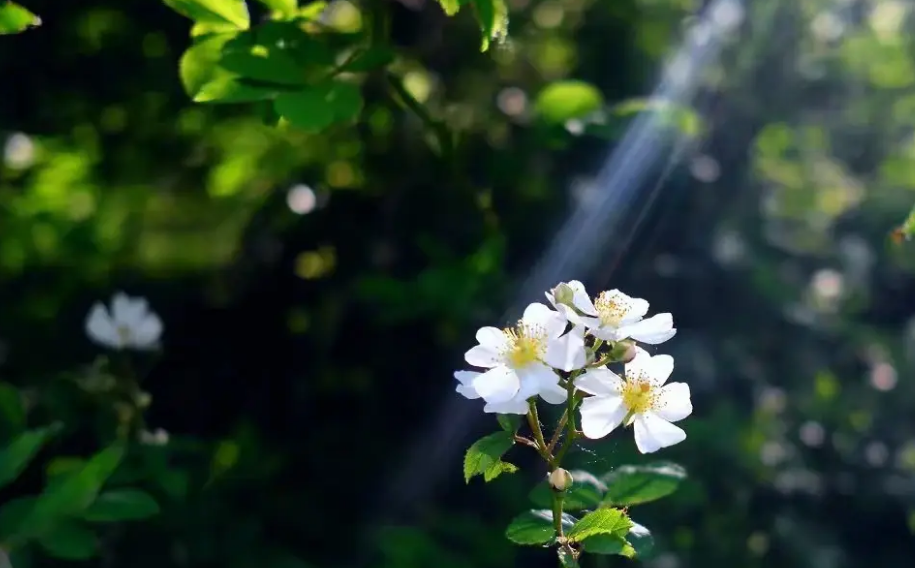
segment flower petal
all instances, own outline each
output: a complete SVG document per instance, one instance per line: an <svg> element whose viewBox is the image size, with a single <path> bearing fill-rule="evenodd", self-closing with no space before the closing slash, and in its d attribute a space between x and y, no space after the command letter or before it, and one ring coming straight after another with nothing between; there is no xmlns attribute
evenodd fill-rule
<svg viewBox="0 0 915 568"><path fill-rule="evenodd" d="M119 349L123 347L116 327L106 307L101 303L95 303L86 319L85 327L87 335L95 342L111 348Z"/></svg>
<svg viewBox="0 0 915 568"><path fill-rule="evenodd" d="M654 411L658 416L667 421L674 422L684 419L691 414L693 409L691 403L689 386L685 383L677 383L666 384L659 393L659 398Z"/></svg>
<svg viewBox="0 0 915 568"><path fill-rule="evenodd" d="M459 383L455 390L464 397L472 400L480 398L480 396L473 387L472 380L482 374L478 372L468 371L458 371L453 374Z"/></svg>
<svg viewBox="0 0 915 568"><path fill-rule="evenodd" d="M669 355L663 354L661 355L651 356L647 362L646 370L657 386L663 385L669 378L674 368L674 359Z"/></svg>
<svg viewBox="0 0 915 568"><path fill-rule="evenodd" d="M580 390L589 394L601 396L616 395L620 392L622 385L622 379L617 375L605 367L600 367L589 370L575 379L575 386Z"/></svg>
<svg viewBox="0 0 915 568"><path fill-rule="evenodd" d="M468 364L479 367L488 368L495 367L502 364L503 356L499 353L494 351L483 345L478 345L465 352L465 360Z"/></svg>
<svg viewBox="0 0 915 568"><path fill-rule="evenodd" d="M574 280L567 283L567 284L573 291L573 305L581 312L588 315L596 315L597 311L583 284L580 281Z"/></svg>
<svg viewBox="0 0 915 568"><path fill-rule="evenodd" d="M635 346L636 355L632 360L625 364L625 373L627 377L638 377L639 375L652 376L651 360L652 358L648 352L639 346Z"/></svg>
<svg viewBox="0 0 915 568"><path fill-rule="evenodd" d="M517 397L508 401L500 403L487 403L483 408L484 413L509 414L513 414L526 415L529 411L530 407L526 399Z"/></svg>
<svg viewBox="0 0 915 568"><path fill-rule="evenodd" d="M133 347L140 349L150 349L156 347L163 330L163 325L161 320L155 313L147 313L138 326L132 328L132 341Z"/></svg>
<svg viewBox="0 0 915 568"><path fill-rule="evenodd" d="M685 440L686 434L682 429L653 413L636 415L634 427L635 441L638 449L642 454L652 453L660 449L674 445Z"/></svg>
<svg viewBox="0 0 915 568"><path fill-rule="evenodd" d="M557 312L549 309L546 305L534 302L530 304L525 310L522 319L522 323L527 326L544 328L549 338L555 338L560 336L565 330L567 323L564 317Z"/></svg>
<svg viewBox="0 0 915 568"><path fill-rule="evenodd" d="M482 398L488 402L504 402L513 398L518 392L521 386L519 378L515 371L505 366L498 366L481 374L472 380L471 386L479 395Z"/></svg>
<svg viewBox="0 0 915 568"><path fill-rule="evenodd" d="M111 316L116 326L124 326L132 330L138 327L142 322L148 310L148 305L145 299L141 298L133 298L122 292L118 292L113 296L111 312Z"/></svg>
<svg viewBox="0 0 915 568"><path fill-rule="evenodd" d="M507 349L508 339L503 331L497 327L487 326L478 330L476 334L476 339L479 344L494 352L499 352Z"/></svg>
<svg viewBox="0 0 915 568"><path fill-rule="evenodd" d="M623 326L620 331L627 336L641 342L654 345L662 343L673 337L677 333L673 326L672 315L669 313L662 313L636 323Z"/></svg>
<svg viewBox="0 0 915 568"><path fill-rule="evenodd" d="M518 371L522 385L520 391L527 396L531 396L538 394L547 402L551 404L560 404L566 400L567 395L566 390L559 386L559 377L551 368L539 363L535 363L526 367L522 370Z"/></svg>
<svg viewBox="0 0 915 568"><path fill-rule="evenodd" d="M581 428L585 436L591 439L598 439L607 435L621 424L627 413L627 409L620 396L600 396L598 397L590 397L583 400L580 408L581 418Z"/></svg>
<svg viewBox="0 0 915 568"><path fill-rule="evenodd" d="M586 365L587 361L584 339L584 327L576 326L568 333L556 339L549 341L544 359L547 364L555 368L566 372L582 368Z"/></svg>

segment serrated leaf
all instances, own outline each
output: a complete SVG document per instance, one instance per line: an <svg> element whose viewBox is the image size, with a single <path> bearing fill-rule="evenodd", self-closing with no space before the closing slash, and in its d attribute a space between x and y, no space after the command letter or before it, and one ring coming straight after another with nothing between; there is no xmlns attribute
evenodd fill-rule
<svg viewBox="0 0 915 568"><path fill-rule="evenodd" d="M489 482L493 480L503 473L514 473L518 471L518 467L510 463L502 461L499 461L488 468L487 468L483 475L486 482Z"/></svg>
<svg viewBox="0 0 915 568"><path fill-rule="evenodd" d="M508 10L505 0L469 0L475 9L477 19L481 30L482 36L481 52L487 51L490 45L491 40L503 37L507 34L508 26Z"/></svg>
<svg viewBox="0 0 915 568"><path fill-rule="evenodd" d="M38 497L30 514L22 523L22 532L29 535L40 535L55 525L62 519L80 514L91 505L96 498L102 486L113 473L123 458L126 449L120 444L115 444L93 455L81 468L63 477L60 481L49 485Z"/></svg>
<svg viewBox="0 0 915 568"><path fill-rule="evenodd" d="M469 483L470 479L476 475L484 474L490 468L501 461L501 457L514 445L513 434L502 431L481 438L469 447L465 455L463 467L465 482Z"/></svg>
<svg viewBox="0 0 915 568"><path fill-rule="evenodd" d="M0 7L0 35L20 33L31 27L35 27L41 25L41 19L30 11L16 3L9 1L5 1Z"/></svg>
<svg viewBox="0 0 915 568"><path fill-rule="evenodd" d="M250 22L247 6L243 0L163 0L165 4L180 14L191 19L196 23L211 24L230 24L239 29L248 29Z"/></svg>
<svg viewBox="0 0 915 568"><path fill-rule="evenodd" d="M573 479L573 484L564 494L563 506L565 510L574 511L585 509L593 509L600 505L603 495L607 488L605 484L592 474L582 470L574 470L570 472ZM552 491L547 481L543 481L532 489L529 497L534 504L541 507L551 507Z"/></svg>
<svg viewBox="0 0 915 568"><path fill-rule="evenodd" d="M6 447L0 450L0 488L16 479L27 466L46 442L58 431L57 425L44 428L27 431L14 438Z"/></svg>
<svg viewBox="0 0 915 568"><path fill-rule="evenodd" d="M551 510L530 510L515 517L507 527L505 535L512 542L522 545L538 545L550 543L556 537L554 528ZM576 523L576 519L570 515L564 513L561 520L564 531L569 530Z"/></svg>
<svg viewBox="0 0 915 568"><path fill-rule="evenodd" d="M624 539L634 524L623 511L618 509L598 509L582 517L566 534L570 541L580 542L595 535L602 534L614 536Z"/></svg>
<svg viewBox="0 0 915 568"><path fill-rule="evenodd" d="M553 124L561 124L573 119L581 118L601 108L604 102L601 92L594 86L586 82L578 80L566 80L552 83L548 85L537 95L534 108L543 121Z"/></svg>
<svg viewBox="0 0 915 568"><path fill-rule="evenodd" d="M521 423L521 416L514 414L497 414L497 421L504 431L508 432L514 435L519 430Z"/></svg>
<svg viewBox="0 0 915 568"><path fill-rule="evenodd" d="M636 552L633 546L624 538L615 535L605 534L599 534L586 538L582 543L582 549L586 552L594 554L609 555L618 555L630 558L635 557Z"/></svg>
<svg viewBox="0 0 915 568"><path fill-rule="evenodd" d="M627 465L619 467L603 476L601 480L606 483L608 489L604 497L604 504L612 505L629 506L650 502L664 497L674 492L687 475L686 470L677 464L666 462L658 462L641 466Z"/></svg>
<svg viewBox="0 0 915 568"><path fill-rule="evenodd" d="M93 531L73 521L68 521L57 524L50 532L38 536L38 543L52 557L68 560L84 560L94 557L97 551L97 538Z"/></svg>
<svg viewBox="0 0 915 568"><path fill-rule="evenodd" d="M144 519L159 514L159 505L150 495L142 491L134 489L120 489L103 492L82 515L83 519L92 522L113 522Z"/></svg>

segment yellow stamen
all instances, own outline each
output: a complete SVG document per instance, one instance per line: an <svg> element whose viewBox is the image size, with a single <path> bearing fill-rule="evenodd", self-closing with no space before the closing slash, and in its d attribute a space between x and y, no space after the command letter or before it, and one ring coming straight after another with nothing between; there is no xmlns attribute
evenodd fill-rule
<svg viewBox="0 0 915 568"><path fill-rule="evenodd" d="M599 318L602 326L615 327L619 326L629 310L628 306L618 294L613 294L605 291L600 294L595 303Z"/></svg>
<svg viewBox="0 0 915 568"><path fill-rule="evenodd" d="M546 331L538 326L531 326L519 322L515 328L507 328L502 331L508 340L508 344L504 355L509 365L513 368L522 368L542 359L546 350Z"/></svg>

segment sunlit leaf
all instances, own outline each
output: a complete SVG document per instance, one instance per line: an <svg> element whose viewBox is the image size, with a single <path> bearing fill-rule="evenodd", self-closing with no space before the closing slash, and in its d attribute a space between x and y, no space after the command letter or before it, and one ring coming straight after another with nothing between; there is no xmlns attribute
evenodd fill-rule
<svg viewBox="0 0 915 568"><path fill-rule="evenodd" d="M508 8L504 0L470 0L470 3L474 6L477 19L479 23L482 35L481 51L485 52L489 47L492 40L504 37L507 33L509 20L508 19Z"/></svg>
<svg viewBox="0 0 915 568"><path fill-rule="evenodd" d="M41 25L41 19L37 16L18 4L13 2L8 1L0 4L0 35L5 34L12 34L21 32L31 27L35 27Z"/></svg>
<svg viewBox="0 0 915 568"><path fill-rule="evenodd" d="M235 37L235 33L214 34L199 39L183 54L179 63L179 73L186 92L196 102L219 103L229 103L255 101L271 98L277 94L277 90L272 88L247 84L237 75L220 66L223 46Z"/></svg>
<svg viewBox="0 0 915 568"><path fill-rule="evenodd" d="M604 498L604 504L630 506L657 500L674 492L686 477L686 472L680 465L664 462L659 462L651 464L638 466L629 465L621 466L605 475L602 479L606 484L608 488Z"/></svg>
<svg viewBox="0 0 915 568"><path fill-rule="evenodd" d="M587 514L578 521L565 535L572 541L581 542L594 535L607 535L624 539L634 524L622 510L613 508L602 508Z"/></svg>
<svg viewBox="0 0 915 568"><path fill-rule="evenodd" d="M502 431L481 438L469 447L465 455L463 467L465 482L469 482L472 477L485 473L501 461L501 457L515 444L512 433Z"/></svg>
<svg viewBox="0 0 915 568"><path fill-rule="evenodd" d="M297 0L257 0L262 4L268 8L284 15L294 15L297 11Z"/></svg>
<svg viewBox="0 0 915 568"><path fill-rule="evenodd" d="M163 0L166 5L197 23L208 24L230 24L239 29L247 29L250 24L247 6L243 0Z"/></svg>
<svg viewBox="0 0 915 568"><path fill-rule="evenodd" d="M246 35L240 35L223 45L219 62L221 67L244 78L281 84L299 85L304 84L304 75L293 59L276 47L255 43L251 37Z"/></svg>
<svg viewBox="0 0 915 568"><path fill-rule="evenodd" d="M564 123L569 120L583 117L600 108L603 104L603 96L597 88L586 82L575 80L553 82L547 86L538 94L535 104L536 113L547 123Z"/></svg>

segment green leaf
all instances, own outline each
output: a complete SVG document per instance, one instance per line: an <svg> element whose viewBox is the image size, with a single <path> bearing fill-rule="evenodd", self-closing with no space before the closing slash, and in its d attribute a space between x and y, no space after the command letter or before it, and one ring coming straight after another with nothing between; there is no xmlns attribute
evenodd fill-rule
<svg viewBox="0 0 915 568"><path fill-rule="evenodd" d="M485 470L483 474L484 476L484 481L489 482L493 480L503 473L514 473L518 471L518 467L513 464L506 462L500 460Z"/></svg>
<svg viewBox="0 0 915 568"><path fill-rule="evenodd" d="M674 492L686 477L686 471L677 464L665 462L657 462L650 464L639 466L630 465L622 466L606 474L602 479L607 485L608 489L604 497L604 504L626 506L636 505L653 501L664 497Z"/></svg>
<svg viewBox="0 0 915 568"><path fill-rule="evenodd" d="M295 15L298 9L297 4L297 0L257 0L262 4L271 10L278 12L286 16Z"/></svg>
<svg viewBox="0 0 915 568"><path fill-rule="evenodd" d="M596 508L601 502L607 488L605 484L592 474L582 470L574 470L570 472L573 479L573 484L565 493L563 504L565 510L571 511ZM534 504L543 507L550 507L552 500L552 490L547 481L543 481L532 489L529 497Z"/></svg>
<svg viewBox="0 0 915 568"><path fill-rule="evenodd" d="M38 541L41 547L52 557L69 560L82 560L94 557L97 550L97 538L92 530L73 521L67 521L57 525L46 534L39 536Z"/></svg>
<svg viewBox="0 0 915 568"><path fill-rule="evenodd" d="M573 555L573 554L570 548L564 546L557 550L560 566L563 568L579 568L580 565Z"/></svg>
<svg viewBox="0 0 915 568"><path fill-rule="evenodd" d="M78 457L68 456L60 456L50 461L45 470L47 480L49 484L56 482L64 478L68 475L83 467L86 463L84 459Z"/></svg>
<svg viewBox="0 0 915 568"><path fill-rule="evenodd" d="M462 5L467 3L468 0L439 0L439 3L442 7L446 15L451 16L456 15L459 11Z"/></svg>
<svg viewBox="0 0 915 568"><path fill-rule="evenodd" d="M537 545L551 543L555 536L551 510L530 510L515 517L507 527L505 535L512 542L522 545ZM576 522L576 518L564 513L562 517L562 525L564 531L571 529Z"/></svg>
<svg viewBox="0 0 915 568"><path fill-rule="evenodd" d="M628 534L627 539L634 550L637 557L641 559L646 559L650 557L654 551L654 540L650 531L642 525L633 522L633 525Z"/></svg>
<svg viewBox="0 0 915 568"><path fill-rule="evenodd" d="M362 99L357 87L348 83L332 82L307 88L300 91L278 95L274 102L274 110L292 125L307 131L317 132L336 122L340 122L354 118L361 111Z"/></svg>
<svg viewBox="0 0 915 568"><path fill-rule="evenodd" d="M498 422L504 431L511 433L513 436L519 430L521 423L521 416L514 414L498 414L497 417Z"/></svg>
<svg viewBox="0 0 915 568"><path fill-rule="evenodd" d="M535 110L544 121L550 123L564 123L569 120L583 117L599 109L603 104L603 96L597 88L586 82L575 80L568 80L555 82L548 85L538 94L535 104Z"/></svg>
<svg viewBox="0 0 915 568"><path fill-rule="evenodd" d="M572 542L580 542L592 536L601 534L615 536L624 540L633 524L626 514L620 509L607 508L597 510L587 514L572 527L566 535Z"/></svg>
<svg viewBox="0 0 915 568"><path fill-rule="evenodd" d="M25 426L25 410L23 406L20 391L13 386L7 383L0 383L0 419L3 425L0 434L4 435L4 440L12 436L20 434Z"/></svg>
<svg viewBox="0 0 915 568"><path fill-rule="evenodd" d="M585 539L582 543L582 549L586 552L594 554L611 555L618 555L630 558L635 557L636 551L632 545L624 538L616 535L604 534L598 534Z"/></svg>
<svg viewBox="0 0 915 568"><path fill-rule="evenodd" d="M83 519L92 522L112 522L143 519L159 514L159 505L150 495L142 491L134 489L120 489L105 492L101 494L97 498L82 515Z"/></svg>
<svg viewBox="0 0 915 568"><path fill-rule="evenodd" d="M488 435L478 440L469 447L465 455L463 467L465 482L469 483L470 479L476 475L483 474L490 468L501 461L501 457L514 445L513 434L504 431Z"/></svg>
<svg viewBox="0 0 915 568"><path fill-rule="evenodd" d="M223 69L248 79L290 85L303 85L305 77L295 61L277 47L258 44L253 41L253 36L240 35L225 44L222 49L219 64Z"/></svg>
<svg viewBox="0 0 915 568"><path fill-rule="evenodd" d="M24 496L7 501L0 509L0 540L8 544L16 538L19 534L24 520L30 515L36 501L36 497L32 496Z"/></svg>
<svg viewBox="0 0 915 568"><path fill-rule="evenodd" d="M195 102L208 103L230 103L256 101L271 98L277 94L277 89L247 84L237 75L220 66L223 46L238 35L234 32L225 34L213 34L199 38L182 56L179 63L179 72L184 89Z"/></svg>
<svg viewBox="0 0 915 568"><path fill-rule="evenodd" d="M0 5L0 35L19 33L31 27L35 27L41 25L41 19L33 13L14 2L8 1Z"/></svg>
<svg viewBox="0 0 915 568"><path fill-rule="evenodd" d="M620 117L632 116L645 112L655 112L660 123L673 128L689 136L695 136L701 133L703 126L701 117L692 109L686 106L672 103L669 101L638 98L624 101L616 105L610 110L611 114Z"/></svg>
<svg viewBox="0 0 915 568"><path fill-rule="evenodd" d="M112 474L123 459L125 451L123 445L116 444L99 452L90 458L84 466L69 474L59 481L49 485L39 496L31 513L23 522L23 532L30 535L40 534L54 525L62 518L80 514L94 502L102 486Z"/></svg>
<svg viewBox="0 0 915 568"><path fill-rule="evenodd" d="M239 29L248 29L250 23L248 10L244 0L163 0L165 4L180 14L191 19L196 23L211 24L230 24Z"/></svg>
<svg viewBox="0 0 915 568"><path fill-rule="evenodd" d="M475 9L477 19L479 23L483 38L482 37L481 51L484 52L489 48L491 40L503 37L507 34L508 26L508 10L505 0L469 0Z"/></svg>
<svg viewBox="0 0 915 568"><path fill-rule="evenodd" d="M58 430L59 426L51 426L45 428L28 431L21 434L10 442L6 447L0 450L0 487L5 485L15 480L31 461L41 448Z"/></svg>
<svg viewBox="0 0 915 568"><path fill-rule="evenodd" d="M387 66L395 60L395 52L390 48L386 46L373 46L358 54L350 61L341 67L341 70L347 72L367 72Z"/></svg>

